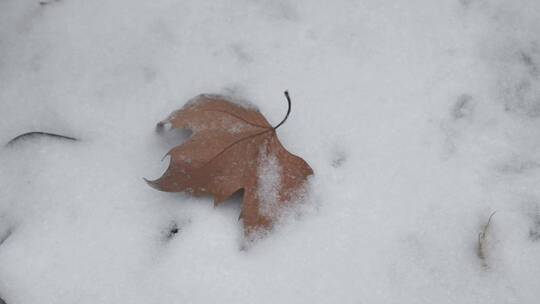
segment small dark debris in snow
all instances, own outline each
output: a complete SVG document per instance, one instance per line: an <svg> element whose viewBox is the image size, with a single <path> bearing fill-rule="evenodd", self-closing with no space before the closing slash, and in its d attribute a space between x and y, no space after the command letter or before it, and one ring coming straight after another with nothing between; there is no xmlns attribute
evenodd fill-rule
<svg viewBox="0 0 540 304"><path fill-rule="evenodd" d="M472 113L472 96L468 94L461 94L457 99L452 110L452 114L453 118L457 120L471 115Z"/></svg>
<svg viewBox="0 0 540 304"><path fill-rule="evenodd" d="M9 141L6 145L7 146L11 146L20 141L24 139L30 139L42 137L49 137L62 140L76 141L79 139L69 136L63 135L45 132L37 131L33 131L35 132L29 132L21 134L15 137Z"/></svg>
<svg viewBox="0 0 540 304"><path fill-rule="evenodd" d="M299 19L299 15L297 10L293 5L291 2L278 1L275 2L271 2L274 7L274 8L271 9L271 15L276 18L285 20L290 21L298 21Z"/></svg>
<svg viewBox="0 0 540 304"><path fill-rule="evenodd" d="M168 241L174 238L181 230L181 228L179 224L175 221L174 221L172 222L171 222L166 231L164 237L165 241Z"/></svg>
<svg viewBox="0 0 540 304"><path fill-rule="evenodd" d="M539 71L539 67L532 55L524 51L520 51L519 54L519 58L521 62L528 70L531 75L536 76L538 75Z"/></svg>
<svg viewBox="0 0 540 304"><path fill-rule="evenodd" d="M511 113L532 118L536 118L540 117L540 87L537 83L538 80L531 76L527 76L522 79L513 86L507 89L504 94L505 107L505 111Z"/></svg>
<svg viewBox="0 0 540 304"><path fill-rule="evenodd" d="M177 226L176 227L176 223L169 231L168 238L172 238L175 234L177 234L179 230Z"/></svg>
<svg viewBox="0 0 540 304"><path fill-rule="evenodd" d="M510 161L503 164L498 168L501 173L510 174L520 174L528 172L528 171L540 168L540 163L533 161L526 161L516 160L514 161Z"/></svg>
<svg viewBox="0 0 540 304"><path fill-rule="evenodd" d="M469 6L475 1L473 0L459 0L460 4L464 7L467 8L471 7Z"/></svg>
<svg viewBox="0 0 540 304"><path fill-rule="evenodd" d="M534 242L540 241L540 217L537 217L534 222L532 227L529 230L529 239Z"/></svg>
<svg viewBox="0 0 540 304"><path fill-rule="evenodd" d="M339 152L335 153L331 161L331 166L335 168L341 167L346 160L347 160L347 156L342 152Z"/></svg>
<svg viewBox="0 0 540 304"><path fill-rule="evenodd" d="M531 46L517 50L514 55L512 64L508 68L509 76L504 75L504 80L501 90L501 97L504 103L504 108L507 112L528 118L535 119L540 117L540 51L537 42L533 42Z"/></svg>
<svg viewBox="0 0 540 304"><path fill-rule="evenodd" d="M12 230L8 230L5 234L6 235L1 236L0 241L0 246L11 236L12 232Z"/></svg>
<svg viewBox="0 0 540 304"><path fill-rule="evenodd" d="M251 63L253 60L252 56L246 51L245 47L241 44L235 44L231 45L231 47L232 50L239 62L244 63Z"/></svg>
<svg viewBox="0 0 540 304"><path fill-rule="evenodd" d="M50 0L46 1L39 1L39 5L44 6L51 4L55 2L60 2L60 0Z"/></svg>

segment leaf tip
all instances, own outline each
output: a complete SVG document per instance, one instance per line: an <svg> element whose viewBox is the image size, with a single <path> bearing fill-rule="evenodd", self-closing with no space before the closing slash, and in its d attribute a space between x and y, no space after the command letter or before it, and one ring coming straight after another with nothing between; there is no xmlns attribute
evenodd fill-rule
<svg viewBox="0 0 540 304"><path fill-rule="evenodd" d="M164 131L168 131L172 129L172 123L167 119L168 120L159 121L161 122L157 123L155 129L157 133L163 133Z"/></svg>
<svg viewBox="0 0 540 304"><path fill-rule="evenodd" d="M160 190L160 189L156 180L152 181L148 179L143 177L143 179L147 184L148 185L153 188L159 190Z"/></svg>

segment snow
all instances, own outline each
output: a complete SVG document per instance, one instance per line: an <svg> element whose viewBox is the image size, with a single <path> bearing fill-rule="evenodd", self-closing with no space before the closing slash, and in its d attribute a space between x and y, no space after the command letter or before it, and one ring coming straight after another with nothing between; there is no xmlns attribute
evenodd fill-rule
<svg viewBox="0 0 540 304"><path fill-rule="evenodd" d="M374 0L299 1L232 0L222 1L178 0L56 1L0 0L0 248L0 297L7 303L390 303L537 303L540 298L540 186L540 4L534 0L418 0L406 1ZM242 228L238 220L241 199L237 197L214 209L211 199L159 192L147 186L143 179L159 177L168 164L160 157L187 137L180 133L155 133L155 123L200 93L232 95L255 104L274 126L286 113L283 90L291 93L293 113L277 133L286 148L305 159L316 172L310 184L311 210L292 215L270 234L246 250L241 250ZM33 131L49 132L78 138L72 142L44 136L28 138L4 147L14 136ZM479 235L495 210L487 232L485 262L477 254Z"/></svg>
<svg viewBox="0 0 540 304"><path fill-rule="evenodd" d="M276 215L278 207L282 181L281 182L282 168L276 155L268 152L267 142L260 148L259 155L257 173L258 178L257 185L257 196L261 205L260 210L262 215L271 218Z"/></svg>

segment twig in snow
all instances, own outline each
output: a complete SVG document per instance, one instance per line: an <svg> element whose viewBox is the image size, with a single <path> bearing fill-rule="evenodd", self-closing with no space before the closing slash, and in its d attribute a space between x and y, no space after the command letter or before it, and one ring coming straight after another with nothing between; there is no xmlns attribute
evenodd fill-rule
<svg viewBox="0 0 540 304"><path fill-rule="evenodd" d="M477 253L478 258L482 261L482 265L484 268L488 268L487 257L487 236L492 218L496 212L495 210L490 216L487 222L483 227L481 232L480 232L478 236Z"/></svg>
<svg viewBox="0 0 540 304"><path fill-rule="evenodd" d="M22 139L28 138L43 137L50 137L64 140L77 141L78 139L73 137L64 135L45 132L38 131L34 131L32 132L28 132L17 136L10 140L6 145L6 146L10 146L14 144Z"/></svg>

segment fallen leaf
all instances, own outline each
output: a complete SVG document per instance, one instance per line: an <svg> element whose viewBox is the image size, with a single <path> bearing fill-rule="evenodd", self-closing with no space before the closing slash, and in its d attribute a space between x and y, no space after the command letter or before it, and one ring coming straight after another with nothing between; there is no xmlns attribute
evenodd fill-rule
<svg viewBox="0 0 540 304"><path fill-rule="evenodd" d="M313 170L303 159L288 152L277 138L276 129L284 123L290 112L290 100L287 92L285 92L289 106L286 118L275 127L271 126L265 118L256 108L237 104L226 97L218 95L200 95L189 102L181 109L174 112L158 124L159 129L164 127L188 129L193 132L192 136L184 143L168 152L170 162L167 170L159 179L147 182L156 189L169 192L187 192L197 196L211 193L217 206L242 188L244 193L241 215L243 222L245 235L250 236L253 232L269 230L284 209L295 202L309 176L313 174Z"/></svg>

